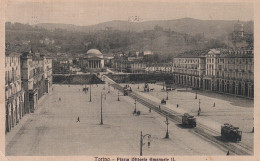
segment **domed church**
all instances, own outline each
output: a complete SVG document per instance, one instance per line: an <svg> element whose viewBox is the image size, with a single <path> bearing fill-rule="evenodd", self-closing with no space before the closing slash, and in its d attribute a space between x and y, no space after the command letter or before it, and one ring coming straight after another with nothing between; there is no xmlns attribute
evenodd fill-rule
<svg viewBox="0 0 260 161"><path fill-rule="evenodd" d="M95 49L91 49L87 51L86 56L88 60L88 68L103 68L104 66L104 59L103 55L99 50Z"/></svg>
<svg viewBox="0 0 260 161"><path fill-rule="evenodd" d="M81 66L87 70L85 71L100 71L103 67L104 69L104 57L103 55L99 50L95 49L91 49L89 50L88 50L84 56L81 61L82 61L81 65L83 65Z"/></svg>

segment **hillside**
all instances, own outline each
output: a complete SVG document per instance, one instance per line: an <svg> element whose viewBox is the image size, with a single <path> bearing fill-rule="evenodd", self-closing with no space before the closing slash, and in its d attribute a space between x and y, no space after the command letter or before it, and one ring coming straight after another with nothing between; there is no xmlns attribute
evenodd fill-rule
<svg viewBox="0 0 260 161"><path fill-rule="evenodd" d="M192 34L190 35L199 34L203 34L207 38L218 38L224 36L222 35L227 35L233 31L234 25L237 21L210 20L200 20L189 18L182 18L184 19L168 20L160 20L154 21L136 22L120 21L116 20L97 24L88 26L78 26L67 24L37 24L37 26L42 27L46 29L53 30L57 28L65 29L70 31L91 32L101 30L109 29L113 30L128 31L142 32L146 30L153 30L156 26L160 26L165 30L169 30L181 33ZM249 21L247 22L240 22L244 24L244 29L246 33L252 34L254 29L253 28L253 21Z"/></svg>
<svg viewBox="0 0 260 161"><path fill-rule="evenodd" d="M14 52L23 52L29 48L44 53L68 53L72 54L77 53L84 53L89 49L94 48L98 49L103 53L115 54L139 51L150 50L166 59L175 56L180 53L193 50L200 50L223 47L236 47L230 38L235 21L204 21L192 19L179 19L181 20L163 21L153 21L138 23L130 23L122 21L112 21L90 26L80 26L61 24L40 24L36 26L32 26L25 24L6 22L6 43L7 51ZM242 46L253 45L253 35L251 34L241 41ZM253 22L249 22L244 25L246 35L253 29ZM221 22L217 26L215 22ZM108 31L103 28L109 27ZM171 26L174 30L167 28ZM175 23L179 25L172 25Z"/></svg>

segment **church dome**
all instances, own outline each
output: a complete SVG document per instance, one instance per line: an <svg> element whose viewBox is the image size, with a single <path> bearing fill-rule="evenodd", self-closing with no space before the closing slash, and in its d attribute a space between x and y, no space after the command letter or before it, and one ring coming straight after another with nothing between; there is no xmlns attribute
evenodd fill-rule
<svg viewBox="0 0 260 161"><path fill-rule="evenodd" d="M103 55L99 50L95 49L91 49L89 50L88 50L86 54L88 58L96 57L103 58Z"/></svg>

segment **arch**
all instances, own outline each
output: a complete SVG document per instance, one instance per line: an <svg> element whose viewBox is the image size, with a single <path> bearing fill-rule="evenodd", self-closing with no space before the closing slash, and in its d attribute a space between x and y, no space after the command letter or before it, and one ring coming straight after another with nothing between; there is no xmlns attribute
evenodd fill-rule
<svg viewBox="0 0 260 161"><path fill-rule="evenodd" d="M252 85L252 91L251 89L252 93L252 97L254 97L254 85Z"/></svg>
<svg viewBox="0 0 260 161"><path fill-rule="evenodd" d="M230 93L230 85L228 80L227 83L227 91L225 92Z"/></svg>
<svg viewBox="0 0 260 161"><path fill-rule="evenodd" d="M235 82L233 82L232 85L232 92L230 93L235 94Z"/></svg>
<svg viewBox="0 0 260 161"><path fill-rule="evenodd" d="M236 94L241 95L242 93L242 85L240 81L238 84L238 93Z"/></svg>
<svg viewBox="0 0 260 161"><path fill-rule="evenodd" d="M248 83L246 81L245 86L245 96L249 97L247 96L249 96L248 91Z"/></svg>
<svg viewBox="0 0 260 161"><path fill-rule="evenodd" d="M224 80L222 80L221 92L224 92Z"/></svg>

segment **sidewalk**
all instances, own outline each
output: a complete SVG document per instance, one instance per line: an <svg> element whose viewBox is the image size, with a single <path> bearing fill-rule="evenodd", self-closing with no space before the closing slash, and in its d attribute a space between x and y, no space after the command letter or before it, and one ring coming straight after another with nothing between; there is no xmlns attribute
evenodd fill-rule
<svg viewBox="0 0 260 161"><path fill-rule="evenodd" d="M36 109L34 113L25 114L19 122L19 123L12 128L10 132L8 132L5 136L5 145L8 145L13 138L19 131L21 129L31 116L32 114L36 114L40 113L42 109L41 106L46 99L47 99L49 95L51 95L53 91L49 92L51 93L47 93L42 96L38 101L38 108Z"/></svg>

